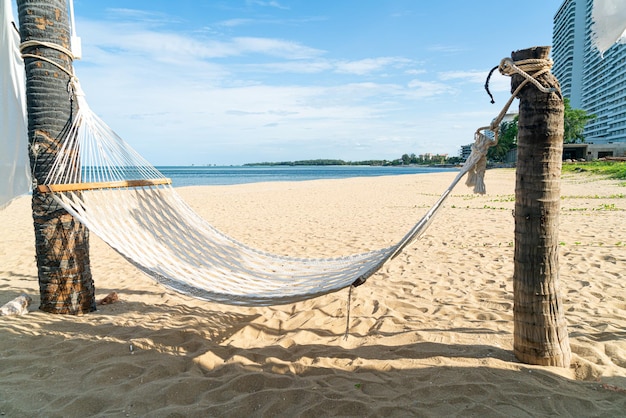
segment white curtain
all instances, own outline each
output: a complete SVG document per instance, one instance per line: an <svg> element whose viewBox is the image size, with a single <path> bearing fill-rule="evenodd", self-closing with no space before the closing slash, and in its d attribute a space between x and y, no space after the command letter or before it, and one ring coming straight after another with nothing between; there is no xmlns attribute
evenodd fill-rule
<svg viewBox="0 0 626 418"><path fill-rule="evenodd" d="M592 14L592 38L595 45L602 54L617 42L626 43L626 0L594 0Z"/></svg>
<svg viewBox="0 0 626 418"><path fill-rule="evenodd" d="M28 156L27 122L26 115L25 77L23 61L19 51L19 35L12 24L13 18L11 0L0 0L3 15L0 19L0 75L2 82L0 93L0 209L6 206L16 197L29 193L31 184Z"/></svg>

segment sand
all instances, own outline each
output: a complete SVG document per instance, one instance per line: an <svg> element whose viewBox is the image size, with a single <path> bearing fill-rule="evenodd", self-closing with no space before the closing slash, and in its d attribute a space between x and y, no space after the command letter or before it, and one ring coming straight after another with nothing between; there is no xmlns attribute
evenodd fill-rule
<svg viewBox="0 0 626 418"><path fill-rule="evenodd" d="M117 291L120 300L85 316L59 316L38 312L39 298L29 197L22 197L0 213L0 305L26 292L34 299L27 316L0 317L0 415L9 417L164 416L299 416L308 417L331 416L524 416L626 416L626 189L616 181L576 174L563 177L560 225L560 270L562 299L567 316L573 359L570 369L524 365L513 357L513 308L514 170L500 169L487 172L487 195L476 196L459 184L444 209L423 237L353 292L346 339L348 290L295 304L261 308L233 307L194 300L165 290L93 236L91 254L98 299ZM300 182L182 188L178 191L203 216L221 230L250 245L276 253L312 257L351 254L392 244L417 221L454 177L454 173Z"/></svg>

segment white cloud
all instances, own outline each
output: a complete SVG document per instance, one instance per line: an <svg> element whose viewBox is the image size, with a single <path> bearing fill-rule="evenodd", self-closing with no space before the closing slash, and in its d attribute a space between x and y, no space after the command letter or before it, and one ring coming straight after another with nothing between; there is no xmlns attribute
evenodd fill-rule
<svg viewBox="0 0 626 418"><path fill-rule="evenodd" d="M126 8L109 8L105 10L114 19L118 21L134 21L146 25L159 25L173 23L180 23L180 20L173 15L150 11Z"/></svg>
<svg viewBox="0 0 626 418"><path fill-rule="evenodd" d="M471 82L476 83L484 83L488 73L487 71L451 71L447 72L443 72L438 75L441 80L462 80Z"/></svg>
<svg viewBox="0 0 626 418"><path fill-rule="evenodd" d="M289 10L289 7L283 5L277 1L273 0L268 1L254 0L248 0L247 3L250 4L264 7L268 7L280 9L285 10Z"/></svg>
<svg viewBox="0 0 626 418"><path fill-rule="evenodd" d="M117 24L93 22L82 22L82 36L87 43L102 50L110 50L118 54L149 56L158 61L168 61L224 58L254 53L289 59L300 59L316 57L322 55L324 51L308 47L295 42L269 38L251 37L237 37L226 40L220 40L196 38L181 34L154 30L139 26L130 27L126 24Z"/></svg>
<svg viewBox="0 0 626 418"><path fill-rule="evenodd" d="M223 21L217 23L216 26L231 27L235 27L249 24L255 21L253 19L237 18L232 18L234 19L230 19Z"/></svg>
<svg viewBox="0 0 626 418"><path fill-rule="evenodd" d="M335 63L335 68L338 73L344 73L360 75L368 74L373 72L380 71L388 67L401 67L410 64L412 61L408 59L399 57L379 57L377 58L368 58L360 60L350 61L340 61Z"/></svg>
<svg viewBox="0 0 626 418"><path fill-rule="evenodd" d="M371 57L354 60L345 60L328 57L328 52L292 40L260 37L212 37L205 33L164 31L143 23L123 21L112 22L80 21L85 61L77 64L78 72L92 107L124 138L155 164L223 163L227 164L269 160L303 159L312 157L353 159L396 158L406 152L447 152L441 135L457 142L458 130L467 129L469 116L449 115L448 99L462 91L456 84L476 83L479 72L451 72L434 75L419 68L415 60L399 56Z"/></svg>
<svg viewBox="0 0 626 418"><path fill-rule="evenodd" d="M461 52L466 51L466 48L455 45L434 44L436 45L432 45L427 49L434 52L451 53L457 53Z"/></svg>
<svg viewBox="0 0 626 418"><path fill-rule="evenodd" d="M314 48L307 47L295 42L277 39L253 37L239 37L233 38L230 43L239 55L247 53L262 53L267 55L289 59L303 59L317 57L325 52Z"/></svg>
<svg viewBox="0 0 626 418"><path fill-rule="evenodd" d="M447 85L443 83L436 82L430 81L423 81L416 79L412 79L408 84L409 90L409 94L414 97L422 98L440 95L448 94L452 92L452 89Z"/></svg>
<svg viewBox="0 0 626 418"><path fill-rule="evenodd" d="M295 60L266 63L255 63L236 66L239 70L250 72L284 73L303 74L316 74L332 70L334 67L330 61L322 59L316 59L312 60Z"/></svg>

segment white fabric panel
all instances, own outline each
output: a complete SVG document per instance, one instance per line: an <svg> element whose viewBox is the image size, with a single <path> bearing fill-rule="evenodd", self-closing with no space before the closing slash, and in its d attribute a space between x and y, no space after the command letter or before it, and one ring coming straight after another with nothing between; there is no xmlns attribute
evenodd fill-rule
<svg viewBox="0 0 626 418"><path fill-rule="evenodd" d="M21 195L29 193L31 184L28 156L28 148L24 65L19 50L19 35L12 24L13 18L11 0L0 0L2 12L0 20L0 75L2 82L0 93L0 209L6 206L15 198Z"/></svg>
<svg viewBox="0 0 626 418"><path fill-rule="evenodd" d="M602 54L617 42L622 43L626 43L626 0L594 0L592 14L592 38L595 45L600 52Z"/></svg>

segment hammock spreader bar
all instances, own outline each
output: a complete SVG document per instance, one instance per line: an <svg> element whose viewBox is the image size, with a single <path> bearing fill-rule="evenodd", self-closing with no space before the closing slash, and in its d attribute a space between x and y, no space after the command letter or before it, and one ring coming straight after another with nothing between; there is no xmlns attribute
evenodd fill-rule
<svg viewBox="0 0 626 418"><path fill-rule="evenodd" d="M164 178L162 179L125 180L121 181L99 182L79 183L57 184L40 185L37 187L39 192L43 193L91 190L117 188L131 188L162 185L168 185L172 183L170 178Z"/></svg>

